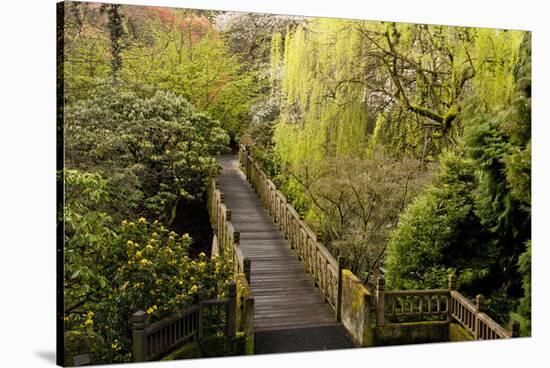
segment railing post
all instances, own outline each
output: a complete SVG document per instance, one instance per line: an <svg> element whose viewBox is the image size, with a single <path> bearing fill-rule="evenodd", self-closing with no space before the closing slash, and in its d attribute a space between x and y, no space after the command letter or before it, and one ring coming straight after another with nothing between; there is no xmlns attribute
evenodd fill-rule
<svg viewBox="0 0 550 368"><path fill-rule="evenodd" d="M447 298L447 321L450 323L452 320L452 307L453 301L451 293L452 291L456 291L457 287L457 279L455 274L451 273L448 277L448 284L449 294Z"/></svg>
<svg viewBox="0 0 550 368"><path fill-rule="evenodd" d="M512 326L512 330L511 337L514 338L519 337L520 335L520 323L517 321L513 321Z"/></svg>
<svg viewBox="0 0 550 368"><path fill-rule="evenodd" d="M236 274L243 271L239 269L240 267L238 260L236 248L239 247L240 239L240 232L238 231L234 231L233 234L233 244L230 244L231 252L231 259L233 263L234 274L235 273Z"/></svg>
<svg viewBox="0 0 550 368"><path fill-rule="evenodd" d="M197 338L199 341L202 340L204 333L204 320L203 322L204 316L204 307L203 303L202 298L199 293L198 308L198 330L197 334L198 334Z"/></svg>
<svg viewBox="0 0 550 368"><path fill-rule="evenodd" d="M254 334L254 298L252 297L245 297L244 304L245 302L244 315L244 330L245 336L253 336Z"/></svg>
<svg viewBox="0 0 550 368"><path fill-rule="evenodd" d="M342 308L343 276L344 262L344 257L340 255L339 257L338 255L338 278L337 282L338 287L337 294L337 299L336 320L337 322L341 322ZM315 279L315 274L314 277Z"/></svg>
<svg viewBox="0 0 550 368"><path fill-rule="evenodd" d="M236 335L237 323L237 302L236 287L236 283L234 280L230 280L228 287L228 293L227 316L227 337L233 337Z"/></svg>
<svg viewBox="0 0 550 368"><path fill-rule="evenodd" d="M476 297L475 301L475 321L474 325L475 331L475 339L477 340L481 338L481 331L480 327L479 314L486 311L485 299L484 296L480 294L479 293Z"/></svg>
<svg viewBox="0 0 550 368"><path fill-rule="evenodd" d="M243 271L245 275L247 281L250 286L251 278L251 262L250 258L246 257L245 257L243 261L243 266L244 270Z"/></svg>
<svg viewBox="0 0 550 368"><path fill-rule="evenodd" d="M147 338L145 329L148 324L147 318L147 314L144 310L139 310L133 314L132 319L133 323L132 327L133 333L133 353L135 362L145 362L147 358Z"/></svg>
<svg viewBox="0 0 550 368"><path fill-rule="evenodd" d="M383 275L378 277L377 284L376 294L377 304L377 326L384 326L385 322L385 298L384 294L385 286L385 279Z"/></svg>
<svg viewBox="0 0 550 368"><path fill-rule="evenodd" d="M448 286L449 290L454 291L458 290L457 289L457 279L455 274L453 273L448 276Z"/></svg>

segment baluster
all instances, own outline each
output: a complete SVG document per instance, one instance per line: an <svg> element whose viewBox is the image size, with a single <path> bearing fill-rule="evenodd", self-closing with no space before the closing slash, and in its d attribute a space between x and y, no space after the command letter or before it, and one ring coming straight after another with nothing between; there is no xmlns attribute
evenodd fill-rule
<svg viewBox="0 0 550 368"><path fill-rule="evenodd" d="M377 282L376 294L377 304L377 322L378 326L384 326L385 322L385 297L384 293L385 287L385 281L384 276L379 276Z"/></svg>
<svg viewBox="0 0 550 368"><path fill-rule="evenodd" d="M479 314L485 311L486 307L485 302L483 295L479 294L476 296L475 313L474 319L475 333L476 339L480 338L481 337L479 331L481 322L479 319Z"/></svg>
<svg viewBox="0 0 550 368"><path fill-rule="evenodd" d="M344 257L340 255L339 257L338 255L338 275L337 286L336 317L336 321L339 322L341 321L342 309L343 283L343 271L345 262Z"/></svg>

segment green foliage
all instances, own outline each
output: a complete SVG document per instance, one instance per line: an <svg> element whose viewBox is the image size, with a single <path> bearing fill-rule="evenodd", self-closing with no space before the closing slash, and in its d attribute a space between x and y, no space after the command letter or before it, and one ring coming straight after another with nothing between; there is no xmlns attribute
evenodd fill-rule
<svg viewBox="0 0 550 368"><path fill-rule="evenodd" d="M507 323L513 309L517 309L511 316L523 324L522 334L530 334L530 240L531 236L530 155L531 142L530 93L530 36L528 32L522 41L518 64L514 69L514 79L516 90L510 105L495 112L486 112L474 99L464 110L462 120L464 131L463 141L464 155L455 155L442 161L441 172L433 185L409 207L401 217L399 225L392 235L388 247L387 267L388 285L395 288L433 287L443 287L445 272L452 271L458 274L461 291L488 295L488 305L491 316L501 323Z"/></svg>
<svg viewBox="0 0 550 368"><path fill-rule="evenodd" d="M113 85L148 96L158 90L176 93L184 97L201 111L220 122L223 128L233 137L246 126L249 120L248 114L250 105L256 94L255 71L248 70L237 55L232 54L227 43L212 26L212 16L200 11L105 4L98 6L76 3L67 3L65 22L65 82L66 98L69 102L89 98L106 85Z"/></svg>
<svg viewBox="0 0 550 368"><path fill-rule="evenodd" d="M66 302L66 310L77 309L89 299L98 299L109 282L108 276L102 273L99 265L110 261L107 254L109 245L115 236L112 227L111 217L100 209L102 204L108 201L107 183L97 174L81 173L74 170L66 170L58 174L57 181L63 181L65 185L65 200L64 211L60 212L58 222L64 221L65 229L64 273L64 290Z"/></svg>
<svg viewBox="0 0 550 368"><path fill-rule="evenodd" d="M169 223L174 219L175 206L180 198L195 199L205 190L204 179L218 170L215 154L224 150L229 141L229 137L216 121L199 112L182 97L166 92L156 92L152 97L143 98L134 93L123 92L118 89L106 89L94 98L69 105L65 109L66 167L96 172L108 179L113 205L111 214L119 221L127 217L153 217Z"/></svg>
<svg viewBox="0 0 550 368"><path fill-rule="evenodd" d="M65 206L65 271L64 282L65 304L65 332L76 342L68 345L70 356L92 351L95 363L127 362L131 360L131 315L139 309L146 310L152 323L187 307L200 295L205 298L222 296L231 275L231 266L218 258L208 259L201 253L197 260L187 257L191 239L187 234L179 236L156 221L149 223L143 218L135 222L124 220L119 227L112 226L109 217L93 208L102 206L100 202L109 200L102 191L106 184L97 174L83 174L76 171L65 171L67 200ZM88 343L91 338L95 343Z"/></svg>
<svg viewBox="0 0 550 368"><path fill-rule="evenodd" d="M510 102L514 89L513 79L510 72L517 56L517 48L522 32L424 25L386 23L332 19L313 19L298 26L285 37L282 82L283 95L280 118L274 133L275 150L279 159L286 165L295 166L305 159L321 160L326 157L341 156L363 157L381 146L389 154L396 157L409 156L433 162L445 147L456 147L462 133L461 114L465 100L474 100L484 111L493 112ZM279 47L274 47L275 53L279 53Z"/></svg>
<svg viewBox="0 0 550 368"><path fill-rule="evenodd" d="M229 53L223 40L214 30L206 30L193 23L194 14L176 14L174 23L170 25L154 19L147 23L148 29L135 42L132 48L128 49L123 56L126 60L126 67L123 72L123 77L128 83L151 86L158 90L170 91L183 96L195 106L220 122L222 127L233 137L240 131L248 120L248 110L255 93L254 75L249 72L244 72L237 58ZM179 21L188 23L186 27L181 27Z"/></svg>
<svg viewBox="0 0 550 368"><path fill-rule="evenodd" d="M334 256L342 255L346 259L348 267L366 283L372 283L384 257L385 244L389 232L396 224L399 213L422 188L430 178L430 173L420 170L420 162L413 160L398 160L377 156L366 160L348 159L332 159L321 162L312 161L304 163L302 171L292 173L291 181L284 183L283 187L287 188L291 185L295 185L304 193L302 197L293 198L305 212L307 220L313 229L322 236L323 242Z"/></svg>
<svg viewBox="0 0 550 368"><path fill-rule="evenodd" d="M397 228L390 236L386 261L386 274L388 287L393 289L446 288L448 274L455 271L459 276L460 289L472 289L475 283L486 278L490 264L491 249L483 245L487 236L475 212L475 203L472 192L475 187L475 179L473 162L448 153L442 160L440 171L433 182L422 195L416 198L401 216Z"/></svg>
<svg viewBox="0 0 550 368"><path fill-rule="evenodd" d="M522 277L522 287L524 294L520 299L517 307L515 311L512 315L512 319L519 322L521 330L520 331L522 336L531 336L531 240L529 240L526 245L526 251L519 256L518 265L518 270Z"/></svg>

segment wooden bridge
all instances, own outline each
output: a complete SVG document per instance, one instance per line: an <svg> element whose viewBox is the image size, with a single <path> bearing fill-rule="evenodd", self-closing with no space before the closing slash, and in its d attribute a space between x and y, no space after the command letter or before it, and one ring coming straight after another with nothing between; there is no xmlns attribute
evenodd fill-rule
<svg viewBox="0 0 550 368"><path fill-rule="evenodd" d="M250 260L250 288L255 301L254 320L256 351L280 351L282 346L274 347L274 339L280 338L279 346L286 341L289 345L282 350L319 350L333 348L353 347L353 343L346 331L336 319L334 310L326 300L324 293L317 287L314 278L305 269L296 252L292 250L289 242L260 200L257 194L239 167L239 161L236 155L225 155L220 158L222 171L218 178L219 188L224 195L225 206L230 210L231 223L240 236L239 243L243 256ZM307 334L316 334L318 338L300 339ZM312 344L315 339L318 344ZM263 341L262 337L269 341Z"/></svg>
<svg viewBox="0 0 550 368"><path fill-rule="evenodd" d="M474 303L456 291L456 275L450 275L448 289L426 290L386 290L384 277L378 279L376 290L371 292L348 270L344 270L342 259L335 259L252 158L246 148L241 145L238 154L220 156L221 172L216 178L210 178L208 208L214 233L213 253L232 261L235 275L225 299L199 301L196 305L168 319L149 325L144 311L134 313L133 353L136 361L153 360L186 343L200 341L208 328L232 338L241 333L247 344L246 353L250 354L333 349L366 346L445 341L460 341L476 339L499 339L519 336L519 326L516 322L510 331L497 324L486 313L483 297L479 295Z"/></svg>

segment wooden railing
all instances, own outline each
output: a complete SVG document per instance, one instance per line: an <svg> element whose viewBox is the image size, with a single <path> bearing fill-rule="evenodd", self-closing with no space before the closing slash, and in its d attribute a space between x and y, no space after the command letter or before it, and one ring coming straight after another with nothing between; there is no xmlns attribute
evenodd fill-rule
<svg viewBox="0 0 550 368"><path fill-rule="evenodd" d="M178 347L190 342L199 341L204 336L218 333L222 333L229 337L235 336L237 328L237 304L236 285L235 281L230 281L227 298L199 301L198 305L192 306L179 314L151 324L148 323L147 313L141 309L133 314L133 347L134 361L139 362L157 360Z"/></svg>
<svg viewBox="0 0 550 368"><path fill-rule="evenodd" d="M295 249L307 272L313 275L316 285L322 292L326 300L336 313L336 319L340 322L341 314L341 307L342 259L338 261L334 258L306 223L300 217L294 208L288 203L286 198L276 187L266 174L253 159L244 145L239 145L239 161L243 171L264 205L269 211L271 215L290 244L291 248Z"/></svg>
<svg viewBox="0 0 550 368"><path fill-rule="evenodd" d="M456 291L451 291L451 312L452 318L461 324L467 330L474 335L475 339L484 340L489 340L515 337L519 336L519 324L515 323L512 326L512 331L508 331L493 320L489 316L483 312L484 304L482 295L477 295L475 305L466 298Z"/></svg>
<svg viewBox="0 0 550 368"><path fill-rule="evenodd" d="M389 322L438 321L445 320L449 322L457 322L469 332L478 340L489 340L515 337L519 336L519 324L515 323L512 326L512 331L508 331L493 320L483 312L484 308L483 297L478 294L475 305L456 290L456 278L453 274L449 276L449 289L385 291L385 277L379 277L376 291L377 317L377 326L383 326Z"/></svg>
<svg viewBox="0 0 550 368"><path fill-rule="evenodd" d="M383 276L379 278L375 297L377 326L381 327L388 323L436 321L457 322L473 334L476 339L499 339L519 336L519 325L514 322L511 333L499 325L483 312L483 304L479 296L475 305L470 302L456 290L456 276L450 275L448 289L385 291L385 281ZM317 287L323 292L325 299L335 310L337 322L341 320L342 306L342 277L343 261L340 257L337 262L314 233L299 215L251 156L246 146L239 145L239 161L243 171L265 206L303 263L307 271L313 275Z"/></svg>
<svg viewBox="0 0 550 368"><path fill-rule="evenodd" d="M235 230L231 221L231 211L225 204L225 197L219 188L219 181L211 177L208 190L208 209L212 226L218 243L220 254L223 258L232 262L234 274L243 273L246 275L248 281L250 282L250 271L251 263L249 258L245 258L239 245L240 241L240 232Z"/></svg>

